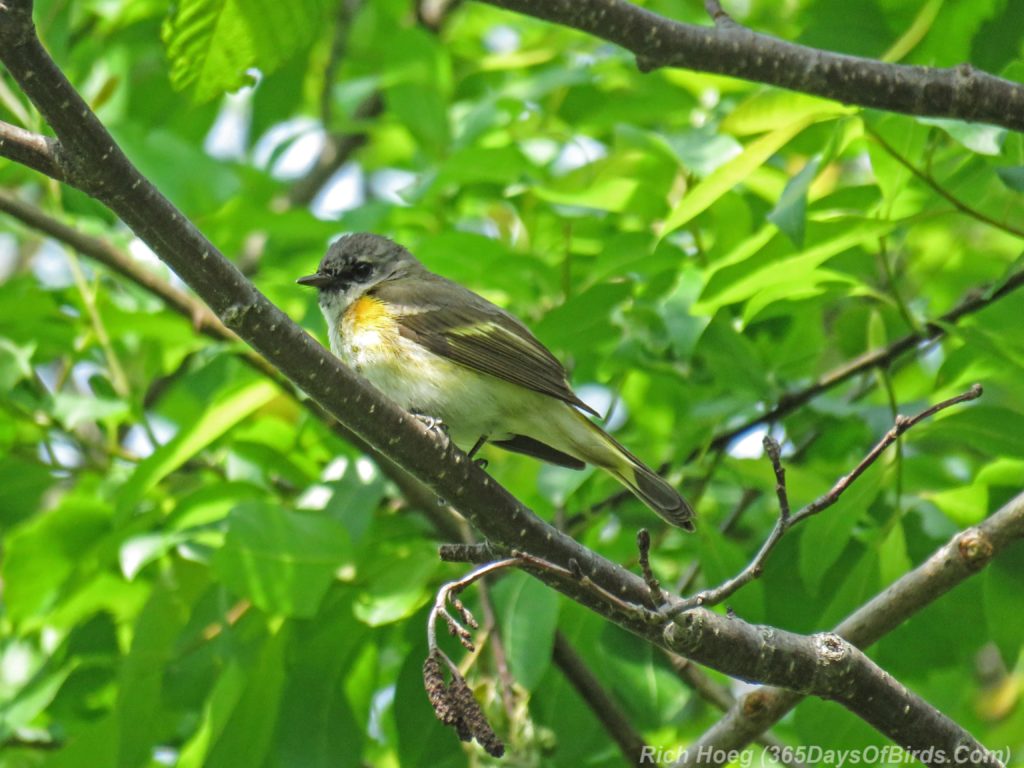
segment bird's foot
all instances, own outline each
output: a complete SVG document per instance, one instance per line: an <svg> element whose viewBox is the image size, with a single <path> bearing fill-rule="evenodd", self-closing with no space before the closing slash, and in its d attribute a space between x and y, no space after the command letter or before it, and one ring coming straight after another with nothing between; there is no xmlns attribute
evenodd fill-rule
<svg viewBox="0 0 1024 768"><path fill-rule="evenodd" d="M449 427L440 418L417 412L412 412L413 417L425 425L431 431L442 434L447 438L449 434Z"/></svg>

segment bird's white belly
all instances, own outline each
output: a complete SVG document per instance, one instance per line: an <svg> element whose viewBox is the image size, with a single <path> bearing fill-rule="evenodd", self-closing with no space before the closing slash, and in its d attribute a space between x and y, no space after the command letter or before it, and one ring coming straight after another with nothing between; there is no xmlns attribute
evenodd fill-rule
<svg viewBox="0 0 1024 768"><path fill-rule="evenodd" d="M430 352L414 342L398 335L385 337L380 331L367 329L330 339L335 351L344 361L407 411L439 418L448 426L450 438L463 449L469 449L482 434L499 439L505 432L498 427L505 422L501 415L509 399L518 388L484 374L477 373Z"/></svg>

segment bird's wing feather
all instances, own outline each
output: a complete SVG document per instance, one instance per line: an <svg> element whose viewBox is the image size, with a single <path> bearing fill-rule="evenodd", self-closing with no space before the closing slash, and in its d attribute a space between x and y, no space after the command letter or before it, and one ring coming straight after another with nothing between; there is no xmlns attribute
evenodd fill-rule
<svg viewBox="0 0 1024 768"><path fill-rule="evenodd" d="M598 415L571 391L563 366L532 334L525 326L508 313L468 290L443 278L433 275L406 287L386 281L370 291L396 310L400 334L437 354L472 369L559 399Z"/></svg>

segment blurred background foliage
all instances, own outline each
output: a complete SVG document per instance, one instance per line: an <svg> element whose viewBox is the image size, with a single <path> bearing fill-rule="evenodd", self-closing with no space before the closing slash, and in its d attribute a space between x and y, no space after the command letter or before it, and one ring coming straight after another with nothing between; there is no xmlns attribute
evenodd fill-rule
<svg viewBox="0 0 1024 768"><path fill-rule="evenodd" d="M405 243L430 267L518 313L566 364L579 391L607 413L619 439L682 486L701 512L697 535L665 530L641 507L602 475L543 467L531 459L488 451L489 471L540 515L566 524L589 547L635 568L635 529L653 527L653 564L664 585L712 584L736 572L754 553L776 517L771 468L760 452L764 426L712 450L711 441L864 352L882 348L1020 270L1024 219L1024 136L992 127L888 115L717 77L667 69L640 75L630 55L597 39L469 2L424 23L408 0L272 2L268 0L37 0L35 15L47 47L141 169L271 298L322 340L326 331L313 297L295 284L340 232L371 230ZM455 766L488 762L436 723L421 686L426 611L436 587L465 569L437 562L435 528L372 463L241 360L239 345L210 342L143 289L6 215L0 223L0 525L3 532L0 639L0 766ZM1016 293L944 328L947 336L818 395L771 428L784 446L793 503L807 503L853 466L895 418L982 382L986 396L911 432L832 509L786 537L763 575L730 602L741 618L806 633L827 628L1020 490L1024 476L1024 302ZM618 701L647 744L684 746L718 718L660 653L519 574L497 579L490 592L494 613L467 674L509 750L504 765L621 765L615 744L550 656L559 629ZM1021 656L1024 553L1018 548L886 637L871 652L884 667L990 745L1024 754ZM752 28L814 46L908 63L947 66L965 62L1020 80L1024 5L1016 0L788 0L743 0L727 9ZM0 159L0 186L86 233L105 238L172 283L177 280L97 202ZM836 705L808 700L773 731L783 742L840 748L882 744L883 738ZM365 138L314 196L296 193L328 135ZM0 80L0 119L45 130L6 73ZM653 0L646 7L678 20L707 23L699 1ZM509 670L504 682L494 651L503 647ZM482 617L477 589L466 597Z"/></svg>

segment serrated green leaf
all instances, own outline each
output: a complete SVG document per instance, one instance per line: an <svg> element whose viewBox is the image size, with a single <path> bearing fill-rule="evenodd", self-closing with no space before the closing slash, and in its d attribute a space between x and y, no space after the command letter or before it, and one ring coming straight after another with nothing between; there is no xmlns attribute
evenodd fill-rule
<svg viewBox="0 0 1024 768"><path fill-rule="evenodd" d="M189 90L195 102L201 103L252 82L249 70L254 67L268 74L293 55L307 47L322 27L324 4L323 0L294 0L285 4L268 0L180 0L162 28L162 36L170 63L170 79L176 90Z"/></svg>

